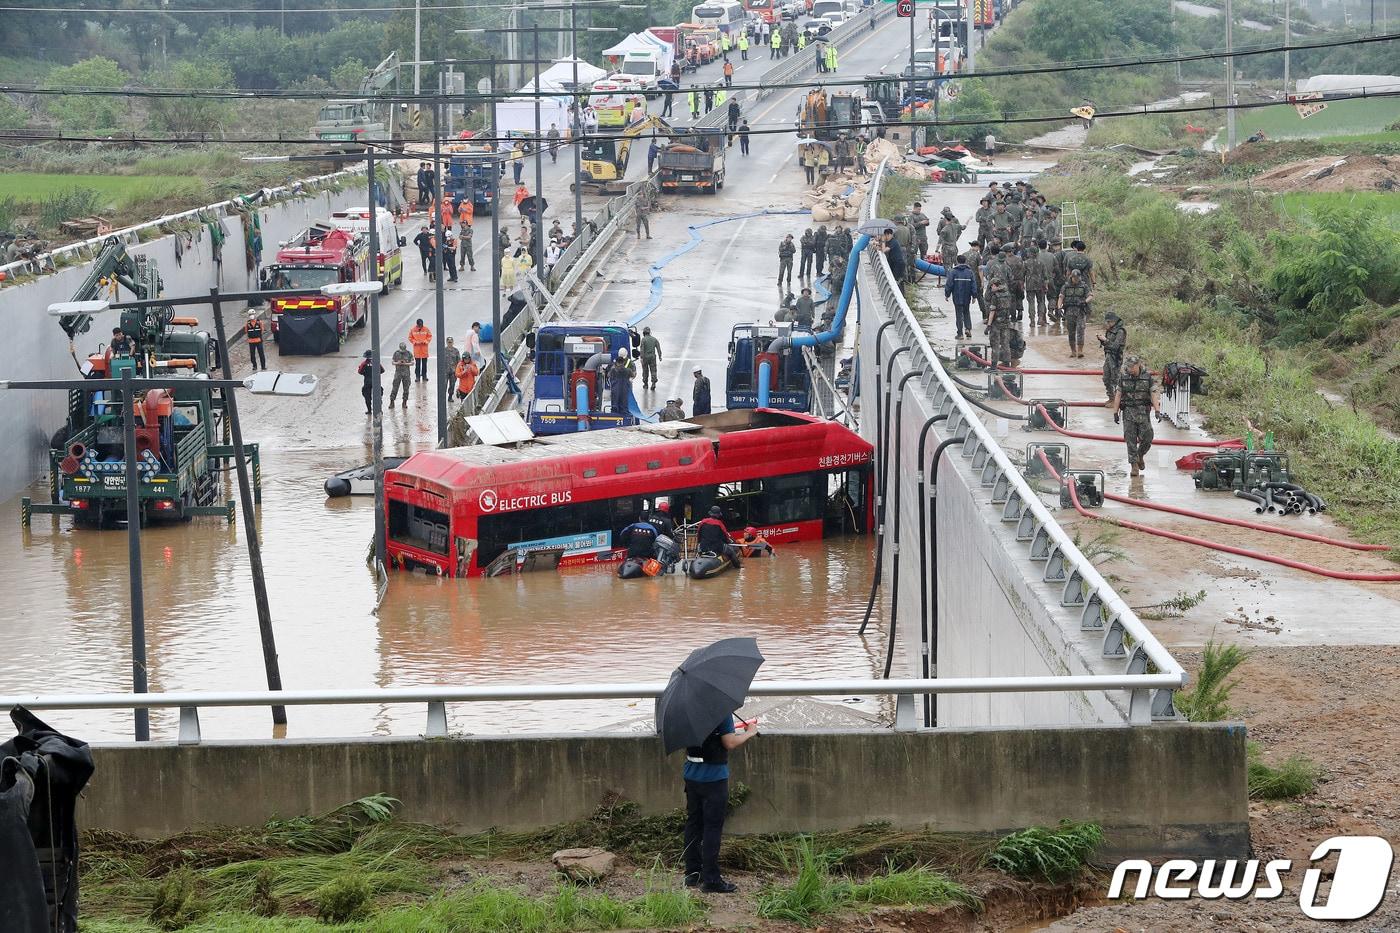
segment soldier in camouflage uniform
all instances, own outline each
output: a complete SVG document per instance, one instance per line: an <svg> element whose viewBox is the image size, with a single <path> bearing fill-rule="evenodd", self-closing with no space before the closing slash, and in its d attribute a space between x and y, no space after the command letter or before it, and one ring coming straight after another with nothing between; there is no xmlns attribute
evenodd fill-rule
<svg viewBox="0 0 1400 933"><path fill-rule="evenodd" d="M1071 244L1071 250L1065 253L1065 259L1066 269L1078 269L1090 286L1095 285L1095 279L1092 260L1087 256L1087 246L1082 240L1076 239Z"/></svg>
<svg viewBox="0 0 1400 933"><path fill-rule="evenodd" d="M994 362L1004 365L1015 365L1011 343L1015 325L1012 315L1009 291L1002 279L993 279L989 287L988 299L990 310L987 329L990 336L992 357Z"/></svg>
<svg viewBox="0 0 1400 933"><path fill-rule="evenodd" d="M1050 243L1061 243L1061 224L1059 218L1060 208L1052 206L1047 209L1041 228L1041 237Z"/></svg>
<svg viewBox="0 0 1400 933"><path fill-rule="evenodd" d="M964 229L962 225L948 207L944 207L937 226L937 234L942 264L946 272L950 272L958 255L957 242Z"/></svg>
<svg viewBox="0 0 1400 933"><path fill-rule="evenodd" d="M1009 274L999 247L994 243L988 249L982 277L986 304L989 311L995 307L996 303L992 296L992 284L998 282L1007 290L1007 298L1009 302Z"/></svg>
<svg viewBox="0 0 1400 933"><path fill-rule="evenodd" d="M980 240L973 240L965 253L965 262L973 270L975 281L974 296L982 319L985 323L988 315L987 307L983 297L984 287L981 244Z"/></svg>
<svg viewBox="0 0 1400 933"><path fill-rule="evenodd" d="M1121 420L1132 476L1138 476L1145 467L1145 456L1153 441L1152 413L1161 418L1160 401L1152 376L1138 356L1129 356L1120 377L1117 390L1109 406L1115 416L1115 421Z"/></svg>
<svg viewBox="0 0 1400 933"><path fill-rule="evenodd" d="M1013 309L1014 319L1019 322L1022 318L1025 296L1025 263L1014 247L1009 245L1003 252L1004 261L1008 271L1008 283Z"/></svg>
<svg viewBox="0 0 1400 933"><path fill-rule="evenodd" d="M1047 298L1048 281L1044 267L1040 261L1038 248L1033 243L1027 247L1022 261L1024 270L1025 290L1028 302L1027 309L1031 325L1044 325L1049 323L1047 319Z"/></svg>
<svg viewBox="0 0 1400 933"><path fill-rule="evenodd" d="M1103 382L1107 396L1110 400L1114 398L1118 379L1122 367L1127 338L1126 330L1117 314L1109 312L1104 316L1108 326L1104 334L1098 338L1105 355L1103 366ZM1071 270L1072 275L1080 270Z"/></svg>
<svg viewBox="0 0 1400 933"><path fill-rule="evenodd" d="M1046 241L1042 239L1038 241L1035 259L1040 268L1046 290L1047 302L1047 316L1052 322L1059 323L1060 317L1057 300L1060 288L1055 287L1055 262L1053 254L1049 252Z"/></svg>
<svg viewBox="0 0 1400 933"><path fill-rule="evenodd" d="M991 217L993 213L991 197L984 197L979 202L980 206L975 213L973 221L976 225L976 232L977 240L985 242L989 239L993 232Z"/></svg>
<svg viewBox="0 0 1400 933"><path fill-rule="evenodd" d="M1071 357L1082 358L1085 324L1087 318L1090 288L1083 280L1078 270L1072 270L1057 299L1057 304L1062 313L1071 350ZM1104 371L1107 372L1107 362Z"/></svg>
<svg viewBox="0 0 1400 933"><path fill-rule="evenodd" d="M998 203L994 209L991 219L993 235L1001 240L1002 244L1009 244L1012 239L1013 221L1005 203Z"/></svg>
<svg viewBox="0 0 1400 933"><path fill-rule="evenodd" d="M1020 230L1020 244L1023 248L1033 244L1039 237L1041 224L1036 213L1032 211L1028 211L1023 218Z"/></svg>
<svg viewBox="0 0 1400 933"><path fill-rule="evenodd" d="M1065 257L1060 240L1047 240L1052 272L1050 280L1051 295L1057 295L1067 280L1067 269L1065 265Z"/></svg>

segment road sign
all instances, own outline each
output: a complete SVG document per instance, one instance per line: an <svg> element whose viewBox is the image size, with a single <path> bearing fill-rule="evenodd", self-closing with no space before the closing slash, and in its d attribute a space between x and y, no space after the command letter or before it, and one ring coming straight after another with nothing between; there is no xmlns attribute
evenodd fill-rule
<svg viewBox="0 0 1400 933"><path fill-rule="evenodd" d="M896 5L896 12L898 17L907 18L914 16L914 0L897 0Z"/></svg>
<svg viewBox="0 0 1400 933"><path fill-rule="evenodd" d="M1314 92L1309 93L1289 95L1287 99L1295 108L1301 118L1305 119L1327 108L1327 103L1323 102L1323 93Z"/></svg>
<svg viewBox="0 0 1400 933"><path fill-rule="evenodd" d="M960 86L958 83L950 82L944 86L943 90L946 96L949 100L953 100L957 98L960 92Z"/></svg>

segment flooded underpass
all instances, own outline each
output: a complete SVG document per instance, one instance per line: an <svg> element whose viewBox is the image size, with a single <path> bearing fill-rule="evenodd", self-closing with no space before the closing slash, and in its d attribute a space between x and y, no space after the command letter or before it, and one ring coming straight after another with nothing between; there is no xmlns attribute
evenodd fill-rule
<svg viewBox="0 0 1400 933"><path fill-rule="evenodd" d="M284 688L306 689L662 681L689 650L721 637L755 635L767 657L764 679L867 678L883 670L884 640L876 625L857 637L869 590L873 544L867 535L786 545L775 560L749 560L738 573L702 582L680 575L621 582L608 563L493 579L447 579L395 572L376 614L376 582L365 559L372 536L374 510L368 497L326 499L320 487L327 474L366 458L362 450L265 452L260 531ZM17 498L0 515L13 531L0 542L0 585L11 606L6 652L0 658L0 694L129 692L130 626L126 532L74 529L69 521L37 515L32 528L20 531ZM142 533L149 682L152 692L264 689L265 679L242 523L200 518L186 524L150 526ZM204 709L200 716L206 739L385 734L414 735L425 729L424 704L382 707L292 706L286 730L274 729L267 709ZM650 715L649 701L602 700L547 703L480 703L448 705L452 733L550 732L637 726ZM64 713L65 729L90 740L130 738L129 712L73 711ZM882 697L823 704L834 722L848 722L852 713L881 714ZM173 709L152 711L153 737L173 738L179 718ZM39 484L28 493L40 501L46 492Z"/></svg>

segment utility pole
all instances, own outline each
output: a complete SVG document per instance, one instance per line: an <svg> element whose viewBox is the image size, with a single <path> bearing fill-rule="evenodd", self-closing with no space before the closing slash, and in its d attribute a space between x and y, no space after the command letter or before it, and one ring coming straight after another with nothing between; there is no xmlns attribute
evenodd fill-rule
<svg viewBox="0 0 1400 933"><path fill-rule="evenodd" d="M974 10L976 0L966 0L966 7L965 18L967 39L966 43L966 73L970 74L975 72L974 50L975 46L976 28Z"/></svg>
<svg viewBox="0 0 1400 933"><path fill-rule="evenodd" d="M1225 75L1227 106L1227 153L1232 152L1236 145L1236 131L1234 77L1235 68L1232 54L1233 50L1232 32L1233 20L1232 0L1225 0L1225 48L1226 54L1225 65L1226 71Z"/></svg>
<svg viewBox="0 0 1400 933"><path fill-rule="evenodd" d="M501 342L501 275L503 252L500 242L500 179L505 165L501 160L499 147L491 173L493 192L491 204L492 308L492 352L494 360L501 360L500 346ZM492 95L490 101L490 116L492 135L496 136L498 96L495 92L496 64L493 59L490 66L490 73L493 84Z"/></svg>
<svg viewBox="0 0 1400 933"><path fill-rule="evenodd" d="M1177 56L1180 56L1180 40L1177 26L1178 22L1177 18L1178 14L1175 0L1168 0L1171 12L1171 26L1173 42L1173 47ZM1176 81L1178 85L1178 91L1180 91L1180 85L1183 79L1182 70L1182 64L1180 60L1175 63Z"/></svg>
<svg viewBox="0 0 1400 933"><path fill-rule="evenodd" d="M416 98L421 92L421 0L415 0L414 15L414 94Z"/></svg>
<svg viewBox="0 0 1400 933"><path fill-rule="evenodd" d="M909 130L909 149L912 153L916 147L917 128L913 124L916 112L915 101L917 94L917 77L915 59L915 53L916 39L915 34L917 14L916 5L911 11L909 18L909 67L910 71L909 94L910 117L911 123ZM935 80L934 84L935 100L936 102L937 84Z"/></svg>
<svg viewBox="0 0 1400 933"><path fill-rule="evenodd" d="M1283 91L1286 97L1290 92L1290 76L1291 52L1286 49L1284 53L1283 66ZM1291 45L1291 0L1285 0L1284 17L1284 42L1285 46Z"/></svg>
<svg viewBox="0 0 1400 933"><path fill-rule="evenodd" d="M381 378L381 337L379 311L379 292L374 292L369 297L371 355L370 359L372 392L371 396L373 457L375 484L374 550L376 575L386 568L386 536L383 473L383 396ZM377 259L379 249L377 223L376 163L374 145L370 144L365 148L369 191L368 206L369 252L377 260L370 265L373 281L380 282Z"/></svg>
<svg viewBox="0 0 1400 933"><path fill-rule="evenodd" d="M578 137L582 134L582 122L579 91L577 33L577 2L571 2L570 7L571 56L572 60L572 90L570 111L572 124L571 131L572 150L574 171L573 176L574 210L574 236L581 234L583 228L582 209L581 162L581 143Z"/></svg>

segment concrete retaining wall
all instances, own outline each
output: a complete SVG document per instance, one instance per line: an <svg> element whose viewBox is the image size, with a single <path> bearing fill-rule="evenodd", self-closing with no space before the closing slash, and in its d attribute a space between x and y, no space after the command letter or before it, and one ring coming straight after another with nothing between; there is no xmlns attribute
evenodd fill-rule
<svg viewBox="0 0 1400 933"><path fill-rule="evenodd" d="M76 372L64 332L46 310L51 303L71 300L91 267L88 262L0 290L0 315L6 338L0 342L0 378L19 380L70 378ZM49 439L65 418L66 402L64 392L8 392L0 392L0 433L8 442L0 447L0 500L12 498L46 469ZM228 291L245 291L256 287L255 273L246 267L242 221L237 215L220 219L225 236L222 264L214 262L207 229L176 263L173 235L128 247L131 254L152 256L158 264L167 296L187 296L206 292L216 285ZM275 253L278 241L287 239L314 220L326 218L330 212L367 203L365 187L353 184L338 192L326 191L260 208L264 262ZM96 318L89 332L78 339L76 350L80 360L107 340L116 323L115 314ZM180 309L181 316L198 316L206 329L213 330L212 316L206 308ZM242 322L226 315L226 324L236 331Z"/></svg>
<svg viewBox="0 0 1400 933"><path fill-rule="evenodd" d="M1042 676L1122 673L1122 663L1106 664L1102 654L1103 633L1086 633L1080 629L1080 609L1061 606L1062 585L1043 582L1044 563L1028 561L1028 544L1016 540L1015 526L1000 521L1001 505L992 506L990 494L956 446L948 449L939 467L937 485L937 656L930 661L935 677ZM862 298L859 325L861 433L878 448L879 424L890 416L889 458L899 435L900 455L890 468L882 590L883 626L889 625L895 559L900 561L896 663L892 676L921 676L921 627L933 625L932 580L930 576L928 622L921 620L918 439L925 420L934 414L929 387L933 375L925 373L905 383L899 428L893 427L894 392L886 412L884 384L879 386L880 418L877 422L876 390L899 343L897 326L883 331L878 378L876 336L886 318L866 256L859 277ZM940 698L935 722L941 726L968 726L1127 722L1129 697L1124 693L1002 694ZM910 370L910 352L894 356L892 390ZM949 433L942 422L931 430L926 447L926 462ZM896 496L900 511L898 559L894 533ZM992 433L1017 430L1014 425L1001 424Z"/></svg>
<svg viewBox="0 0 1400 933"><path fill-rule="evenodd" d="M730 825L741 833L850 828L871 821L887 821L897 828L932 828L955 833L996 833L1068 819L1099 821L1109 838L1105 857L1189 854L1198 857L1244 857L1249 845L1243 726L1181 724L1134 727L765 734L733 756L733 776L753 791ZM84 798L79 825L149 836L167 835L206 824L259 825L271 818L324 812L360 796L383 791L403 801L403 817L465 831L532 828L585 817L609 794L618 794L655 814L681 805L680 760L663 758L655 736L582 736L424 740L120 745L95 748L97 770Z"/></svg>

